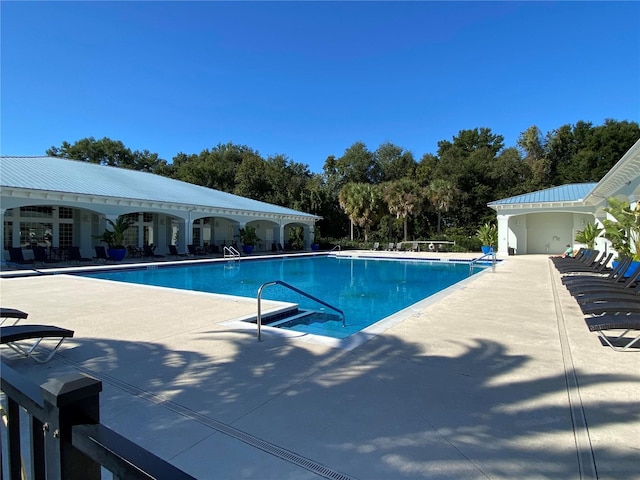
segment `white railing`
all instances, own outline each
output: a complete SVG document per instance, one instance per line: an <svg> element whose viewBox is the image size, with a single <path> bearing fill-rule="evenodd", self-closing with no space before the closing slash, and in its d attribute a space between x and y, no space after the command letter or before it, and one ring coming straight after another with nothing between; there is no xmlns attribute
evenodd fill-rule
<svg viewBox="0 0 640 480"><path fill-rule="evenodd" d="M224 246L223 251L224 258L228 258L239 259L240 255L239 251L232 246Z"/></svg>

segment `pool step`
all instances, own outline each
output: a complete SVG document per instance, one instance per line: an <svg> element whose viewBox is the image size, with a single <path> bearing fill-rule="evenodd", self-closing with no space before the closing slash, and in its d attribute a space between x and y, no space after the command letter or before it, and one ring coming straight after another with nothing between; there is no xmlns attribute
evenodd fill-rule
<svg viewBox="0 0 640 480"><path fill-rule="evenodd" d="M267 319L266 321L263 320L264 325L271 327L277 327L282 324L301 319L302 318L310 316L315 314L316 312L312 310L297 310L297 313L290 312L293 314L286 316L282 317L275 321L271 322Z"/></svg>

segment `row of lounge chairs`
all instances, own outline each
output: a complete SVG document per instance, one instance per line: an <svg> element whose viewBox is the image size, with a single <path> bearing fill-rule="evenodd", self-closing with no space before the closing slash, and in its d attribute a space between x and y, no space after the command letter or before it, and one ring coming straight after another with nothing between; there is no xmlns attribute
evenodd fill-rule
<svg viewBox="0 0 640 480"><path fill-rule="evenodd" d="M73 337L74 331L55 326L32 324L19 324L20 321L28 318L28 313L16 309L0 307L0 344L7 346L16 352L32 359L40 363L46 363L53 357L66 338ZM44 340L52 340L53 342L48 349L42 348Z"/></svg>
<svg viewBox="0 0 640 480"><path fill-rule="evenodd" d="M33 252L33 259L29 259L25 258L21 247L12 247L8 248L10 257L9 262L17 265L56 264L65 261L73 261L78 262L91 261L91 258L82 257L79 247L73 246L63 250L58 249L53 253L42 246L33 245L31 248Z"/></svg>
<svg viewBox="0 0 640 480"><path fill-rule="evenodd" d="M575 258L552 257L551 259L562 276L562 282L577 302L585 317L585 322L589 330L597 333L605 344L617 351L629 351L633 349L639 351L640 341L640 267L631 272L632 259L627 257L620 258L615 268L609 266L612 255L598 252L597 250L581 249ZM612 335L612 331L623 330L620 334ZM632 332L631 336L626 336Z"/></svg>
<svg viewBox="0 0 640 480"><path fill-rule="evenodd" d="M79 247L73 246L63 250L57 249L54 254L53 249L48 249L42 246L32 246L33 258L25 258L21 247L11 247L8 249L10 258L8 263L23 266L54 266L63 262L70 262L83 263L95 261L105 263L109 261L114 262L118 260L108 255L107 249L103 246L95 246L95 256L91 258L82 256ZM133 254L130 246L128 250L129 256L153 258L163 258L164 255L155 254L155 249L151 246L147 245ZM170 255L181 256L177 251L175 246L172 245Z"/></svg>

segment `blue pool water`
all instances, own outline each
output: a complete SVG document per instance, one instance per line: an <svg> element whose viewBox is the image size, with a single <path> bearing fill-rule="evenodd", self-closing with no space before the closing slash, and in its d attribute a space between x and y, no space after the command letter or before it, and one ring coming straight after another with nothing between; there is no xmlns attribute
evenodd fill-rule
<svg viewBox="0 0 640 480"><path fill-rule="evenodd" d="M126 282L256 298L259 287L266 282L281 280L345 312L346 327L342 327L342 318L332 316L317 316L310 321L289 325L284 328L338 338L344 338L468 277L470 273L469 263L415 261L351 258L328 256L284 258L235 262L219 262L196 265L99 272L82 276ZM297 303L304 309L310 309L333 314L332 310L279 285L264 288L262 298ZM482 269L473 268L475 274Z"/></svg>

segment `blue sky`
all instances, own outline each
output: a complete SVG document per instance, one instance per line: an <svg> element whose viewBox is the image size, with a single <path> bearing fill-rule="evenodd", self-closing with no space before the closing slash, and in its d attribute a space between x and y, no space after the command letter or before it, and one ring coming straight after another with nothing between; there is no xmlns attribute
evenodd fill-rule
<svg viewBox="0 0 640 480"><path fill-rule="evenodd" d="M412 152L418 161L425 153L436 153L438 140L451 140L460 130L486 126L505 138L506 146L515 146L518 135L534 124L544 132L582 120L601 125L606 118L635 121L640 119L640 2L44 2L1 2L1 154L6 155L43 155L47 148L91 136L119 140L134 151L146 149L169 161L179 152L190 154L228 142L249 146L265 157L281 153L319 173L328 155L340 157L351 144L362 140L371 151L388 141Z"/></svg>

